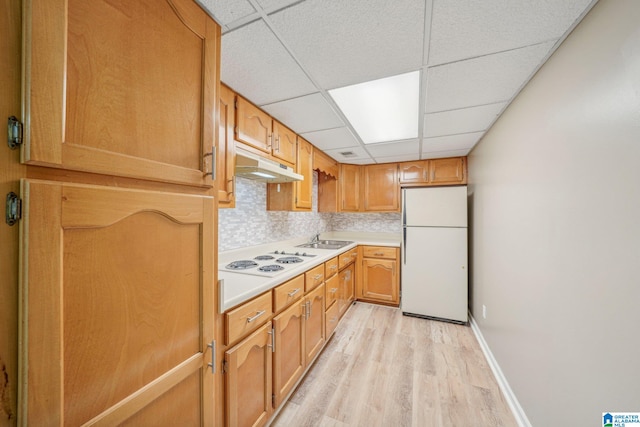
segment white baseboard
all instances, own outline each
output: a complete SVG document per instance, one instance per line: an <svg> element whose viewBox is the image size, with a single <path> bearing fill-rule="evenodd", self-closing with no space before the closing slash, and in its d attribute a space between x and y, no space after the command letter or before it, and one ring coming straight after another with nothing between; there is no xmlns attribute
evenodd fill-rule
<svg viewBox="0 0 640 427"><path fill-rule="evenodd" d="M493 355L480 330L478 325L472 315L469 312L469 319L471 328L474 333L479 344L491 369L498 384L517 422L520 427L532 427L524 411L508 383L499 365Z"/></svg>

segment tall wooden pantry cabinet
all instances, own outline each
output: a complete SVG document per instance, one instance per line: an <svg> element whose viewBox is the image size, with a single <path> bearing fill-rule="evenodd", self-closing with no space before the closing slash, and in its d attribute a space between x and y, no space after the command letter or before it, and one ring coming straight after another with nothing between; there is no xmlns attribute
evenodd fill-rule
<svg viewBox="0 0 640 427"><path fill-rule="evenodd" d="M13 113L22 123L21 163L26 164L18 196L22 199L20 226L19 340L18 423L32 425L214 425L215 375L211 367L216 299L216 191L214 178L219 80L220 28L193 0L139 0L132 2L69 0L23 0L22 110Z"/></svg>

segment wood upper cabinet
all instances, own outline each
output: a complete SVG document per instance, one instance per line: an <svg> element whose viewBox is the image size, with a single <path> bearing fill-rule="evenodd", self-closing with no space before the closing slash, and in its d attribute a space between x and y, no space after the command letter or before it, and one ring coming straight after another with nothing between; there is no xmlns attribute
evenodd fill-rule
<svg viewBox="0 0 640 427"><path fill-rule="evenodd" d="M215 179L218 192L218 206L221 208L231 208L235 207L235 199L234 195L235 189L235 143L234 139L235 119L235 94L231 89L221 83L219 95L219 132L218 137L216 174Z"/></svg>
<svg viewBox="0 0 640 427"><path fill-rule="evenodd" d="M103 426L130 423L134 425L201 425L213 420L214 376L206 364L212 360L208 345L214 338L214 304L215 252L214 199L207 196L87 185L29 179L21 182L24 213L21 226L21 331L21 422L27 425L80 425L100 422Z"/></svg>
<svg viewBox="0 0 640 427"><path fill-rule="evenodd" d="M313 181L313 159L314 149L312 144L300 137L298 137L297 148L297 153L296 172L304 176L304 180L295 182L295 206L299 209L312 209Z"/></svg>
<svg viewBox="0 0 640 427"><path fill-rule="evenodd" d="M226 376L225 392L226 396L226 425L232 427L239 427L252 426L257 427L265 425L273 411L272 404L272 365L273 333L271 321L257 330L238 344L225 352Z"/></svg>
<svg viewBox="0 0 640 427"><path fill-rule="evenodd" d="M447 158L430 160L430 182L434 184L463 184L467 182L466 169L466 157L458 157L456 158Z"/></svg>
<svg viewBox="0 0 640 427"><path fill-rule="evenodd" d="M449 158L435 159L400 163L400 181L401 185L405 186L444 185L451 185L464 184L467 182L466 157Z"/></svg>
<svg viewBox="0 0 640 427"><path fill-rule="evenodd" d="M358 165L342 164L340 166L339 192L340 202L340 212L357 212L361 210L361 181L362 167Z"/></svg>
<svg viewBox="0 0 640 427"><path fill-rule="evenodd" d="M312 207L313 183L313 171L312 166L313 146L302 138L298 136L296 162L296 172L303 176L305 180L293 182L267 185L267 210L272 210L279 211L283 210L290 211L310 211Z"/></svg>
<svg viewBox="0 0 640 427"><path fill-rule="evenodd" d="M313 361L323 347L325 342L325 286L323 283L305 296L305 362L307 366Z"/></svg>
<svg viewBox="0 0 640 427"><path fill-rule="evenodd" d="M362 249L362 260L361 277L358 278L358 286L357 295L358 299L374 302L396 305L399 304L399 248L390 247L364 246Z"/></svg>
<svg viewBox="0 0 640 427"><path fill-rule="evenodd" d="M429 160L421 160L423 161L404 162L399 164L399 180L401 184L412 183L425 183L429 182Z"/></svg>
<svg viewBox="0 0 640 427"><path fill-rule="evenodd" d="M313 169L323 173L329 176L333 177L333 179L337 179L339 175L339 167L338 162L320 150L315 150L313 156Z"/></svg>
<svg viewBox="0 0 640 427"><path fill-rule="evenodd" d="M273 129L272 148L272 155L278 159L295 165L298 152L297 137L296 133L279 122L273 119L272 125Z"/></svg>
<svg viewBox="0 0 640 427"><path fill-rule="evenodd" d="M364 167L364 211L383 212L381 211L396 212L400 210L400 203L399 198L400 190L398 178L398 163L390 163L384 164L368 165Z"/></svg>
<svg viewBox="0 0 640 427"><path fill-rule="evenodd" d="M208 187L213 185L211 177L204 175L212 170L211 159L216 136L215 123L218 96L220 27L192 0L172 0L160 2L153 0L119 3L105 1L51 0L46 2L26 1L24 6L23 97L24 143L22 149L22 162L72 170Z"/></svg>
<svg viewBox="0 0 640 427"><path fill-rule="evenodd" d="M267 154L271 154L272 142L272 118L265 112L238 94L236 97L236 139Z"/></svg>
<svg viewBox="0 0 640 427"><path fill-rule="evenodd" d="M296 384L298 380L302 375L306 366L304 347L304 304L299 302L291 306L273 319L274 335L276 346L273 356L273 376L274 404L276 408L280 406L284 399Z"/></svg>

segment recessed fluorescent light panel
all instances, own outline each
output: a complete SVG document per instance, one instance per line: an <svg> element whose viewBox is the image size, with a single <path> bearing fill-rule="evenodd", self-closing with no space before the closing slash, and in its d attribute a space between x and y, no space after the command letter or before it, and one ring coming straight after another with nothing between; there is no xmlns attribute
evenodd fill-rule
<svg viewBox="0 0 640 427"><path fill-rule="evenodd" d="M330 90L329 93L342 111L362 140L366 144L417 138L418 134L419 81L420 72L416 71L409 73Z"/></svg>

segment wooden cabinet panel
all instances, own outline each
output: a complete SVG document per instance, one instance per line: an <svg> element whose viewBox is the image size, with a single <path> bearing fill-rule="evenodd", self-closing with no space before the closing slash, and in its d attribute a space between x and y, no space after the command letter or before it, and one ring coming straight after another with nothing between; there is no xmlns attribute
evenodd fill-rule
<svg viewBox="0 0 640 427"><path fill-rule="evenodd" d="M324 297L325 293L325 286L323 283L306 296L305 327L305 362L308 366L319 353L325 342L325 301Z"/></svg>
<svg viewBox="0 0 640 427"><path fill-rule="evenodd" d="M308 292L324 282L324 263L309 270L305 273L305 291Z"/></svg>
<svg viewBox="0 0 640 427"><path fill-rule="evenodd" d="M337 301L339 313L340 317L346 312L350 304L355 298L355 288L354 265L351 264L339 272L340 284L340 289Z"/></svg>
<svg viewBox="0 0 640 427"><path fill-rule="evenodd" d="M338 212L338 180L322 172L319 172L318 177L318 212Z"/></svg>
<svg viewBox="0 0 640 427"><path fill-rule="evenodd" d="M257 107L241 96L236 95L236 139L257 149L270 155L272 147L272 119L268 114Z"/></svg>
<svg viewBox="0 0 640 427"><path fill-rule="evenodd" d="M97 421L110 425L120 424L138 412L153 418L157 402L175 387L191 390L192 398L173 402L175 411L191 415L197 410L204 419L213 419L213 377L206 364L212 359L207 346L213 339L214 287L214 201L212 197L33 180L23 180L22 195L25 207L21 235L22 267L20 307L22 319L21 344L23 423L33 425L77 425Z"/></svg>
<svg viewBox="0 0 640 427"><path fill-rule="evenodd" d="M293 165L296 163L297 149L297 135L293 131L274 119L272 124L273 128L273 138L272 155L277 158Z"/></svg>
<svg viewBox="0 0 640 427"><path fill-rule="evenodd" d="M398 290L397 261L393 260L363 258L362 281L362 299L398 304Z"/></svg>
<svg viewBox="0 0 640 427"><path fill-rule="evenodd" d="M338 272L338 257L334 257L324 263L325 267L325 276L326 278L330 277L334 275Z"/></svg>
<svg viewBox="0 0 640 427"><path fill-rule="evenodd" d="M218 193L218 204L219 208L231 208L235 207L234 187L235 185L235 143L234 139L235 119L235 95L233 91L225 85L220 85L219 108L219 129L217 149L218 150L216 159L217 163L215 180Z"/></svg>
<svg viewBox="0 0 640 427"><path fill-rule="evenodd" d="M374 212L388 211L395 212L400 210L399 195L398 166L396 163L388 164L370 165L364 166L364 211L376 211Z"/></svg>
<svg viewBox="0 0 640 427"><path fill-rule="evenodd" d="M28 1L26 5L23 62L23 106L25 127L22 157L25 163L96 173L202 186L212 186L213 182L205 173L211 171L210 157L203 156L211 152L216 138L215 122L217 103L220 27L192 1L178 0L163 2L144 0L124 4L104 1L52 0L45 2Z"/></svg>
<svg viewBox="0 0 640 427"><path fill-rule="evenodd" d="M452 158L436 159L430 160L430 182L436 184L461 184L466 183L466 158L462 157Z"/></svg>
<svg viewBox="0 0 640 427"><path fill-rule="evenodd" d="M315 150L313 156L313 169L323 173L333 178L333 179L337 179L339 175L339 169L338 162L320 150Z"/></svg>
<svg viewBox="0 0 640 427"><path fill-rule="evenodd" d="M393 247L377 246L363 246L362 249L364 258L383 258L396 260L397 256L397 248Z"/></svg>
<svg viewBox="0 0 640 427"><path fill-rule="evenodd" d="M399 164L399 179L401 184L410 183L427 183L429 180L429 160L424 160L422 161L408 162L404 162Z"/></svg>
<svg viewBox="0 0 640 427"><path fill-rule="evenodd" d="M337 303L336 303L329 306L326 311L325 316L325 321L326 339L328 340L331 336L335 330L339 322L340 317Z"/></svg>
<svg viewBox="0 0 640 427"><path fill-rule="evenodd" d="M295 209L306 209L310 210L312 207L313 183L313 175L312 162L314 149L312 144L300 137L298 137L297 153L296 172L304 176L304 180L295 182Z"/></svg>
<svg viewBox="0 0 640 427"><path fill-rule="evenodd" d="M227 368L225 390L226 397L227 427L264 426L272 413L272 332L271 321L260 328L233 348L225 352L225 361Z"/></svg>
<svg viewBox="0 0 640 427"><path fill-rule="evenodd" d="M332 305L337 298L338 292L340 288L340 281L338 275L334 275L330 278L325 281L326 299L326 306L328 307Z"/></svg>
<svg viewBox="0 0 640 427"><path fill-rule="evenodd" d="M273 384L275 399L275 408L279 407L280 405L302 375L305 368L304 335L304 328L303 303L298 303L293 305L273 319L274 335L276 346L273 356Z"/></svg>
<svg viewBox="0 0 640 427"><path fill-rule="evenodd" d="M356 212L361 210L360 179L362 167L357 165L341 164L340 167L340 178L339 182L340 192L340 211L345 212Z"/></svg>
<svg viewBox="0 0 640 427"><path fill-rule="evenodd" d="M305 276L301 275L273 289L273 307L274 313L277 313L299 299L303 297L304 294Z"/></svg>
<svg viewBox="0 0 640 427"><path fill-rule="evenodd" d="M241 305L225 314L226 324L226 337L225 344L230 344L234 342L256 329L266 321L270 319L272 315L272 294L268 292L256 298Z"/></svg>

